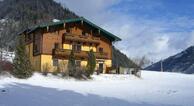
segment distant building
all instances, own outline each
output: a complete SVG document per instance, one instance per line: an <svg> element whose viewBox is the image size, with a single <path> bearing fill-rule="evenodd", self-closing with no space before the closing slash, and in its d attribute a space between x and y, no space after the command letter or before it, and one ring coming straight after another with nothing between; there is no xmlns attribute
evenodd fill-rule
<svg viewBox="0 0 194 106"><path fill-rule="evenodd" d="M118 41L122 40L121 39L114 35L109 32L108 32L84 18L80 17L82 18L69 19L61 21L39 25L33 28L25 30L25 31L20 34L21 35L25 36L26 48L28 54L29 54L32 65L35 70L43 70L43 66L44 64L48 64L52 67L50 71L52 72L59 64L60 61L64 61L67 65L68 61L68 60L71 50L74 50L76 59L76 66L81 67L85 67L87 64L88 53L91 49L94 51L96 58L97 65L96 70L98 70L102 73L108 73L109 69L111 69L112 65L112 43Z"/></svg>

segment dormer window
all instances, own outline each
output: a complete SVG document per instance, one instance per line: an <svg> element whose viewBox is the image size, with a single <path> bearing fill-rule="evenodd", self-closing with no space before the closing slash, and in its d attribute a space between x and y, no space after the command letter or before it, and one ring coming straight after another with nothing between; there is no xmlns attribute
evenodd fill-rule
<svg viewBox="0 0 194 106"><path fill-rule="evenodd" d="M83 31L82 34L83 36L87 36L86 32Z"/></svg>
<svg viewBox="0 0 194 106"><path fill-rule="evenodd" d="M70 33L71 32L69 28L65 31L68 33Z"/></svg>

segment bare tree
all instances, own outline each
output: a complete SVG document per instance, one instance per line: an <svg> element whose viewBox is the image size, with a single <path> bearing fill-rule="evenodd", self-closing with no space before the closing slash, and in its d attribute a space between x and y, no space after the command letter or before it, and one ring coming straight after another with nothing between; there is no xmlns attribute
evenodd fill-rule
<svg viewBox="0 0 194 106"><path fill-rule="evenodd" d="M42 74L45 76L47 76L48 72L50 71L51 67L49 63L45 63L45 65L44 63L42 67L43 71L42 69Z"/></svg>
<svg viewBox="0 0 194 106"><path fill-rule="evenodd" d="M63 77L68 76L69 76L68 68L67 67L67 63L63 61L62 61L60 62L59 63L59 68L61 72Z"/></svg>
<svg viewBox="0 0 194 106"><path fill-rule="evenodd" d="M140 77L141 77L141 70L147 65L151 63L151 61L145 56L141 57L139 57L132 60L136 63L137 67L135 70L135 76Z"/></svg>

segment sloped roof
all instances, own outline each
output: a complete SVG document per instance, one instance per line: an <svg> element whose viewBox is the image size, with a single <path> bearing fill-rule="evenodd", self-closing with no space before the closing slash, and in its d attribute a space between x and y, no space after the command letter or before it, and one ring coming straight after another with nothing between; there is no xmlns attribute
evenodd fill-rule
<svg viewBox="0 0 194 106"><path fill-rule="evenodd" d="M121 41L121 38L120 38L109 32L96 25L88 20L82 17L78 17L80 18L75 18L62 20L58 22L53 22L44 24L38 25L34 27L29 29L28 33L34 32L36 29L43 28L50 26L61 25L65 23L79 22L82 21L95 28L99 30L101 30L99 31L103 33L101 34L110 40L113 41Z"/></svg>

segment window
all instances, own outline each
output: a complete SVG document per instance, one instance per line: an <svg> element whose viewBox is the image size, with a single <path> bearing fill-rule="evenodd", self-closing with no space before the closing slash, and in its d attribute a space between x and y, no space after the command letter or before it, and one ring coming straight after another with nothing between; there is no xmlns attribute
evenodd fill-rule
<svg viewBox="0 0 194 106"><path fill-rule="evenodd" d="M89 49L90 51L93 50L93 44L91 43L89 43Z"/></svg>
<svg viewBox="0 0 194 106"><path fill-rule="evenodd" d="M100 47L99 50L99 52L103 52L103 48Z"/></svg>
<svg viewBox="0 0 194 106"><path fill-rule="evenodd" d="M76 67L79 67L77 68L81 67L81 61L80 60L76 60L76 64L75 62Z"/></svg>
<svg viewBox="0 0 194 106"><path fill-rule="evenodd" d="M34 51L33 49L34 53L38 52L38 48L37 44L34 44Z"/></svg>
<svg viewBox="0 0 194 106"><path fill-rule="evenodd" d="M73 44L73 48L71 48L75 51L79 51L77 52L81 51L81 44Z"/></svg>
<svg viewBox="0 0 194 106"><path fill-rule="evenodd" d="M81 44L77 45L77 51L81 51L81 45L79 45Z"/></svg>
<svg viewBox="0 0 194 106"><path fill-rule="evenodd" d="M87 36L87 33L83 31L82 34L83 36Z"/></svg>
<svg viewBox="0 0 194 106"><path fill-rule="evenodd" d="M49 32L54 32L54 28L48 27Z"/></svg>
<svg viewBox="0 0 194 106"><path fill-rule="evenodd" d="M58 66L58 59L53 59L53 66Z"/></svg>
<svg viewBox="0 0 194 106"><path fill-rule="evenodd" d="M30 35L32 34L28 35L28 40L32 40L32 35Z"/></svg>
<svg viewBox="0 0 194 106"><path fill-rule="evenodd" d="M92 43L89 43L90 48L92 45Z"/></svg>
<svg viewBox="0 0 194 106"><path fill-rule="evenodd" d="M59 43L55 43L54 45L54 49L59 49Z"/></svg>
<svg viewBox="0 0 194 106"><path fill-rule="evenodd" d="M65 32L70 33L71 32L69 28L65 30L67 31Z"/></svg>

